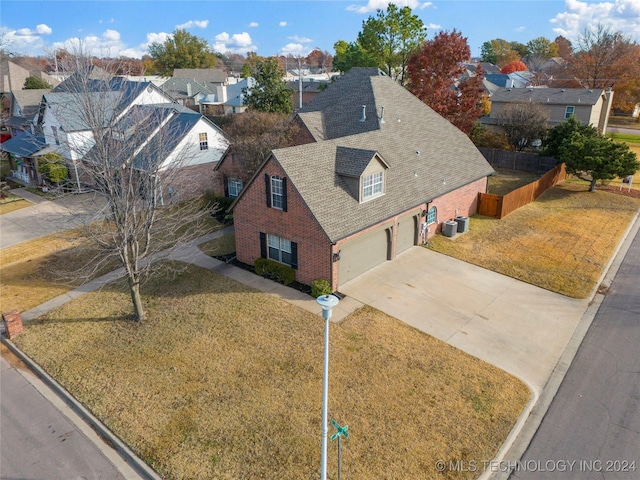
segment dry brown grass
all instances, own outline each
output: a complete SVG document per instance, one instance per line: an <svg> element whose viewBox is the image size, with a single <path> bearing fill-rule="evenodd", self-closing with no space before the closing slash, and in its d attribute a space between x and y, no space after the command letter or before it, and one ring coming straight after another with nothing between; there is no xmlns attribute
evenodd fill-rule
<svg viewBox="0 0 640 480"><path fill-rule="evenodd" d="M198 246L202 252L210 256L214 256L227 255L235 253L236 248L235 241L235 234L231 233L202 244Z"/></svg>
<svg viewBox="0 0 640 480"><path fill-rule="evenodd" d="M488 193L499 195L505 195L510 192L530 183L538 179L540 176L533 173L507 170L496 170L495 174L489 177L488 184Z"/></svg>
<svg viewBox="0 0 640 480"><path fill-rule="evenodd" d="M129 298L124 288L115 286L80 298L36 321L27 324L25 332L16 343L85 404L166 479L317 478L320 458L323 318L203 269L191 267L175 279L160 279L146 285L143 294L150 320L140 325L127 322ZM330 418L349 426L350 438L343 442L342 474L351 479L388 478L474 478L475 473L435 473L435 460L489 460L495 455L530 396L524 384L495 368L367 306L331 328ZM336 443L329 444L329 473L336 475Z"/></svg>
<svg viewBox="0 0 640 480"><path fill-rule="evenodd" d="M587 182L567 181L548 190L534 202L514 212L501 220L474 215L470 220L470 230L467 234L451 239L438 235L431 240L432 247L437 251L570 297L585 298L590 294L622 235L640 207L640 200L603 191L589 192Z"/></svg>
<svg viewBox="0 0 640 480"><path fill-rule="evenodd" d="M59 267L70 268L81 260L77 255L71 254L71 250L78 244L65 234L57 234L40 238L0 250L0 277L2 285L0 289L0 301L3 311L17 309L23 312L72 289L72 285L64 284L60 282L52 281L52 276L48 266L53 256L60 258Z"/></svg>
<svg viewBox="0 0 640 480"><path fill-rule="evenodd" d="M0 202L0 215L8 213L28 207L32 205L32 203L14 196L15 195L10 195L5 199Z"/></svg>

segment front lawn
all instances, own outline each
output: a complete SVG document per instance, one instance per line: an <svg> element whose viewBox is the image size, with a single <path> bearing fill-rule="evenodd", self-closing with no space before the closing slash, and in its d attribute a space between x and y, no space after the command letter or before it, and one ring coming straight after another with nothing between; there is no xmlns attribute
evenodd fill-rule
<svg viewBox="0 0 640 480"><path fill-rule="evenodd" d="M31 206L33 204L25 200L10 193L4 198L0 199L0 215Z"/></svg>
<svg viewBox="0 0 640 480"><path fill-rule="evenodd" d="M605 266L624 232L640 207L640 199L633 198L604 191L589 192L587 182L570 180L549 189L534 202L517 210L501 220L476 215L470 218L470 231L453 239L438 235L430 240L431 248L437 251L555 292L576 298L586 298L595 286Z"/></svg>
<svg viewBox="0 0 640 480"><path fill-rule="evenodd" d="M176 277L158 278L142 287L149 320L141 324L130 323L130 297L121 283L75 300L29 324L15 342L112 429L166 479L317 478L320 463L323 318L207 270L192 266ZM530 397L524 384L504 372L367 306L331 327L329 418L349 427L350 437L342 443L342 478L476 478L479 472L435 472L435 461L481 462L494 457ZM329 443L329 474L336 478L336 442Z"/></svg>

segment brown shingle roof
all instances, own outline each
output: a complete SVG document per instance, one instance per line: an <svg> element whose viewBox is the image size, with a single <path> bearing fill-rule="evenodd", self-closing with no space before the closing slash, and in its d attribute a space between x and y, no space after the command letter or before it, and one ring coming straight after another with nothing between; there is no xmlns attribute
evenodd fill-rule
<svg viewBox="0 0 640 480"><path fill-rule="evenodd" d="M491 95L491 102L510 102L517 103L526 102L571 105L583 104L588 105L595 105L598 101L603 93L603 89L590 89L552 88L541 87L537 88L499 88Z"/></svg>
<svg viewBox="0 0 640 480"><path fill-rule="evenodd" d="M311 131L316 130L318 142L273 151L272 159L280 164L328 236L333 242L493 173L493 169L466 135L391 79L375 69L357 69L353 68L301 110L300 115ZM352 149L359 149L358 162L374 151L390 166L385 172L386 179L385 194L361 204L351 194L343 178L336 173L336 162ZM360 122L363 104L368 106L366 122ZM379 118L384 106L384 122Z"/></svg>

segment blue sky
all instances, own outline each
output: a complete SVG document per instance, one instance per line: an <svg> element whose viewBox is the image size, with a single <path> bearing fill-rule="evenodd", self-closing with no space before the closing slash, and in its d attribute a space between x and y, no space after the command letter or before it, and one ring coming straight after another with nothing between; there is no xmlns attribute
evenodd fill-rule
<svg viewBox="0 0 640 480"><path fill-rule="evenodd" d="M354 41L363 23L378 8L386 9L387 0L261 0L201 0L197 1L155 0L151 1L99 0L70 1L2 0L0 8L0 38L5 49L11 52L36 56L49 55L57 48L68 48L78 40L95 55L141 57L151 42L163 42L176 28L184 28L192 34L205 39L217 51L243 53L253 51L262 56L281 54L306 55L316 47L334 54L333 45L337 40ZM408 5L424 21L429 39L439 31L457 29L467 38L473 55L479 55L482 42L498 38L525 43L539 36L552 40L560 34L574 42L583 30L600 22L640 42L640 0L448 0L425 2L414 0L395 0L395 5Z"/></svg>

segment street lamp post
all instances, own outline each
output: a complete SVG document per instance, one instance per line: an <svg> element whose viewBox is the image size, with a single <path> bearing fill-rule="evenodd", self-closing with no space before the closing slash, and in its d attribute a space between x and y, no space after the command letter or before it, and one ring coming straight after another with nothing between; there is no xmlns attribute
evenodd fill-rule
<svg viewBox="0 0 640 480"><path fill-rule="evenodd" d="M329 320L332 314L332 308L336 306L339 301L337 297L333 295L323 295L317 298L317 302L322 308L322 312L325 323L324 348L323 394L322 407L322 444L321 467L321 480L327 480L327 448L328 426L328 374L329 352Z"/></svg>

